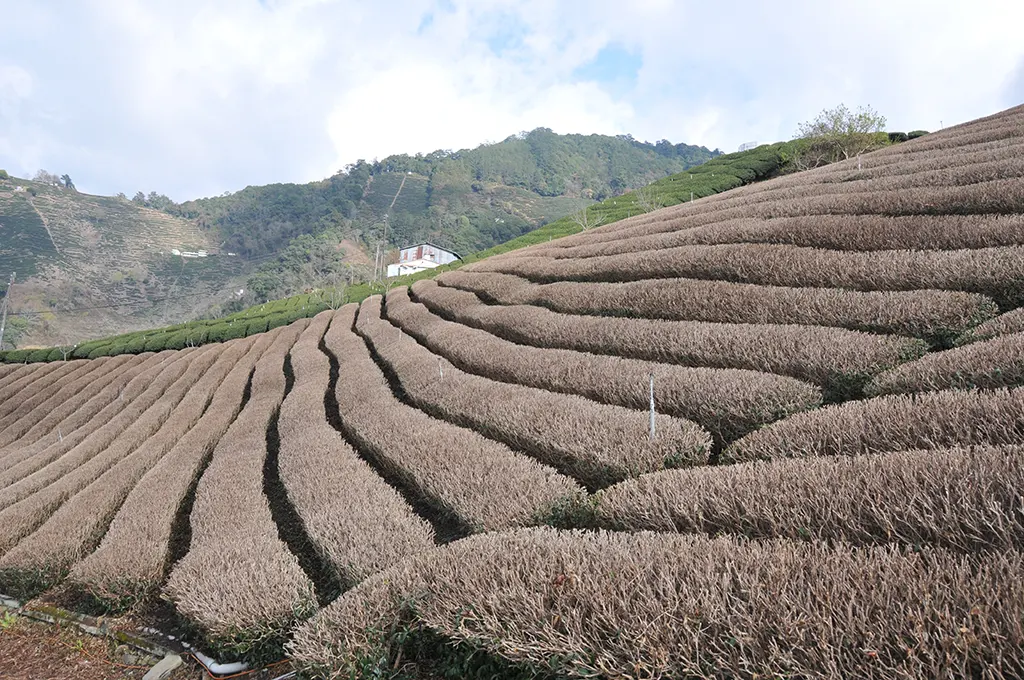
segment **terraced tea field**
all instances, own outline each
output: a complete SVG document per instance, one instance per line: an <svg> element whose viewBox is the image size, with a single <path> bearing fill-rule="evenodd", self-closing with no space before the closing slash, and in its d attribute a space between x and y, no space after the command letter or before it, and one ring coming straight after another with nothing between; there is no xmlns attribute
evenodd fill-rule
<svg viewBox="0 0 1024 680"><path fill-rule="evenodd" d="M22 598L67 591L110 611L125 611L163 597L215 654L258 662L286 654L316 677L748 678L763 677L1021 677L1024 672L1024 106L851 160L715 195L496 257L257 335L183 350L0 367L0 592Z"/></svg>

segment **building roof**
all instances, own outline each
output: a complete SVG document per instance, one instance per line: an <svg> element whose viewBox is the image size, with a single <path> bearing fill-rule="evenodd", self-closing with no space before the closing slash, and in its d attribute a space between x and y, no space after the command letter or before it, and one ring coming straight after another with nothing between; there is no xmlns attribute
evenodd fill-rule
<svg viewBox="0 0 1024 680"><path fill-rule="evenodd" d="M425 245L447 252L453 255L458 259L463 259L456 252L448 248L437 245L427 241L423 241L399 248L402 251Z"/></svg>

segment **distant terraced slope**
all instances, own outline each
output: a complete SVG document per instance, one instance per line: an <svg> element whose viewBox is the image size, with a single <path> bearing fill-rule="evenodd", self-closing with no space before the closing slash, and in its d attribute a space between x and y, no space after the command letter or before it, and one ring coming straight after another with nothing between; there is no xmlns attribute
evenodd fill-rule
<svg viewBox="0 0 1024 680"><path fill-rule="evenodd" d="M449 674L554 678L809 677L1021 677L1024 673L1024 348L1017 319L1024 300L1024 106L837 165L695 201L489 260L250 337L158 354L0 367L0 592L21 597L69 592L116 611L159 596L171 601L201 642L223 655L263 662L286 652L316 678L384 678L406 663Z"/></svg>
<svg viewBox="0 0 1024 680"><path fill-rule="evenodd" d="M31 319L50 323L34 323L21 345L49 345L72 344L81 340L183 320L214 301L223 299L232 282L242 276L244 267L237 257L186 258L174 256L171 251L217 250L213 236L192 222L111 197L87 195L21 179L0 182L0 271L5 284L10 272L18 272L13 304L16 312L33 312ZM15 191L18 186L36 191Z"/></svg>

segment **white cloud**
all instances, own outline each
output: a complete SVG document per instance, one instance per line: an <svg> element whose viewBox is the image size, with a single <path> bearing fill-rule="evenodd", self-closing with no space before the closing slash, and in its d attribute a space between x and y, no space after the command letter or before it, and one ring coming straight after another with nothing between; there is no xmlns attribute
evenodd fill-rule
<svg viewBox="0 0 1024 680"><path fill-rule="evenodd" d="M1024 22L1024 6L1017 0L977 0L973 3L865 0L859 3L823 3L817 0L702 2L695 0L637 0L627 8L613 0L394 0L386 4L355 0L121 0L52 5L24 2L17 13L6 9L0 31L0 166L68 172L82 189L104 193L158 190L180 200L259 183L313 180L357 159L475 145L539 126L562 132L630 133L641 139L694 143L731 150L743 141L789 139L798 123L839 102L871 105L889 118L891 129L937 128L995 112L1021 95L1024 44L1015 33ZM643 59L635 83L579 82L573 73L609 45L617 45Z"/></svg>

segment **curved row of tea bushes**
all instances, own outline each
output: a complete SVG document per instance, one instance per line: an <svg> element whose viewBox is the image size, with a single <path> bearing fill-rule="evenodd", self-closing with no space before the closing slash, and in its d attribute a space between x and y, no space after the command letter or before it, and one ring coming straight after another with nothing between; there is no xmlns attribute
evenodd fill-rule
<svg viewBox="0 0 1024 680"><path fill-rule="evenodd" d="M62 385L53 389L43 390L23 401L17 409L0 421L0 451L14 442L21 440L34 426L92 385L112 379L108 377L129 359L126 357L122 359L98 360L94 362L85 362L82 370L68 376Z"/></svg>
<svg viewBox="0 0 1024 680"><path fill-rule="evenodd" d="M1007 335L928 355L878 375L867 388L869 394L888 394L953 389L1014 387L1024 385L1024 332Z"/></svg>
<svg viewBox="0 0 1024 680"><path fill-rule="evenodd" d="M889 395L825 407L809 412L797 414L752 433L728 447L722 454L722 460L726 462L864 454L892 451L979 445L1024 445L1024 388L987 391L950 390L907 395Z"/></svg>
<svg viewBox="0 0 1024 680"><path fill-rule="evenodd" d="M368 342L383 365L399 380L404 396L416 406L434 416L474 430L506 444L577 479L591 490L644 473L669 467L707 464L710 455L711 437L695 423L662 415L656 416L656 438L650 440L648 414L594 402L581 397L499 382L461 371L447 361L423 347L380 317L380 301L371 299L364 302L355 328ZM388 310L410 303L407 296L395 291L388 295Z"/></svg>
<svg viewBox="0 0 1024 680"><path fill-rule="evenodd" d="M213 346L194 359L181 380L190 382L187 392L176 404L170 405L172 410L156 431L120 460L112 461L96 479L70 497L37 529L0 558L0 579L32 584L33 589L43 590L59 583L73 566L94 550L106 532L113 518L129 493L146 473L188 435L207 409L218 386L245 351L245 346ZM70 475L57 483L69 489ZM147 418L145 413L137 423Z"/></svg>
<svg viewBox="0 0 1024 680"><path fill-rule="evenodd" d="M1010 334L1024 332L1024 306L1007 312L985 322L969 330L958 339L957 343L962 345Z"/></svg>
<svg viewBox="0 0 1024 680"><path fill-rule="evenodd" d="M526 255L568 259L588 258L666 249L692 245L715 245L745 243L769 244L864 252L908 249L927 250L957 250L1024 245L1024 217L1018 214L1005 215L912 215L897 217L873 215L818 215L770 219L742 218L674 232L662 232L646 236L632 234L620 241L609 241L566 248L536 248L521 253Z"/></svg>
<svg viewBox="0 0 1024 680"><path fill-rule="evenodd" d="M739 535L754 538L817 539L859 545L897 543L908 546L928 545L965 553L1024 549L1024 496L1024 447L1013 446L897 452L860 456L834 456L811 459L790 459L658 472L619 484L602 491L595 500L598 525L615 530Z"/></svg>
<svg viewBox="0 0 1024 680"><path fill-rule="evenodd" d="M242 408L248 384L256 364L275 338L273 333L226 343L224 353L243 353L218 387L201 418L129 492L96 550L71 570L70 581L111 610L120 611L152 596L159 590L175 560L180 557L172 546L176 541L182 549L187 549L189 517L193 493L214 449Z"/></svg>
<svg viewBox="0 0 1024 680"><path fill-rule="evenodd" d="M512 274L540 283L571 281L617 282L670 278L686 278L802 288L837 288L866 291L953 290L989 295L1002 307L1016 307L1024 303L1024 246L947 251L886 251L852 252L767 244L726 244L707 246L683 246L668 249L568 260L521 256L515 260L487 261L467 266L466 270Z"/></svg>
<svg viewBox="0 0 1024 680"><path fill-rule="evenodd" d="M65 502L100 477L112 467L128 458L160 429L178 403L200 375L205 357L190 361L183 357L158 375L151 388L104 426L92 432L82 443L54 462L0 490L0 553L7 553L20 541L41 526ZM0 567L0 586L4 591L27 599L49 584L49 574L36 572L33 568L22 569L12 563L9 569Z"/></svg>
<svg viewBox="0 0 1024 680"><path fill-rule="evenodd" d="M199 481L190 520L192 534L189 551L174 567L163 590L181 615L202 631L217 651L234 655L244 653L260 659L277 652L284 636L296 622L316 609L313 585L278 533L264 489L264 467L267 454L267 431L285 396L286 381L283 368L286 355L305 325L306 320L275 331L274 341L257 363L252 379L250 399L215 447L211 462Z"/></svg>
<svg viewBox="0 0 1024 680"><path fill-rule="evenodd" d="M330 370L328 359L318 346L332 320L333 312L327 311L315 316L289 354L294 383L282 406L278 426L280 440L279 463L280 478L309 538L341 587L353 585L372 574L390 567L408 557L434 546L433 529L364 461L326 421L325 394L329 388Z"/></svg>
<svg viewBox="0 0 1024 680"><path fill-rule="evenodd" d="M61 455L82 441L89 433L114 417L124 405L143 392L162 364L171 362L173 353L168 352L157 355L144 354L127 361L123 367L107 366L109 372L43 418L21 436L0 450L0 487L8 484ZM11 473L10 469L23 465L22 471Z"/></svg>
<svg viewBox="0 0 1024 680"><path fill-rule="evenodd" d="M821 385L829 395L838 398L858 395L864 384L876 374L924 355L928 348L922 340L806 325L736 324L601 317L564 314L529 305L485 305L473 293L439 286L434 281L422 280L411 287L415 298L435 313L448 319L488 332L515 343L540 347L568 349L690 366L749 369L789 376Z"/></svg>
<svg viewBox="0 0 1024 680"><path fill-rule="evenodd" d="M970 293L932 290L871 292L852 291L829 288L797 288L690 279L659 279L620 283L560 282L540 285L509 275L455 271L437 277L439 284L477 293L485 301L504 305L531 304L564 313L726 323L787 324L830 326L877 333L886 333L917 337L936 344L947 344L970 328L993 317L999 309L989 297Z"/></svg>
<svg viewBox="0 0 1024 680"><path fill-rule="evenodd" d="M1024 672L1024 582L1019 578L1024 560L1016 551L988 555L982 560L931 548L828 546L819 542L764 541L671 534L557 531L541 528L473 537L436 550L359 585L300 627L289 649L297 662L326 677L375 677L415 650L415 631L424 631L443 661L433 663L454 672L484 655L492 672L524 677L547 673L566 678L811 677L1015 677Z"/></svg>
<svg viewBox="0 0 1024 680"><path fill-rule="evenodd" d="M445 320L433 314L422 304L411 303L388 308L388 319L462 370L503 382L513 383L558 392L576 394L602 403L643 410L649 408L649 382L653 375L656 408L658 412L691 420L708 430L718 443L731 441L764 424L798 411L814 408L822 402L819 388L795 379L761 372L737 369L695 368L559 349L543 349L515 344L483 331ZM408 297L408 291L403 288L398 294Z"/></svg>
<svg viewBox="0 0 1024 680"><path fill-rule="evenodd" d="M362 338L354 332L356 305L351 305L338 310L325 337L325 345L339 363L339 379L335 391L343 433L390 479L398 481L434 510L469 531L487 531L544 522L564 508L575 504L584 491L574 481L535 461L469 429L458 427L402 403L393 393Z"/></svg>

